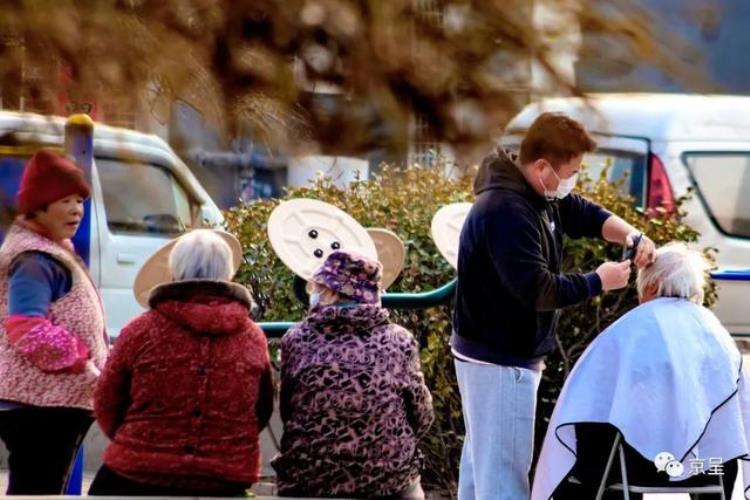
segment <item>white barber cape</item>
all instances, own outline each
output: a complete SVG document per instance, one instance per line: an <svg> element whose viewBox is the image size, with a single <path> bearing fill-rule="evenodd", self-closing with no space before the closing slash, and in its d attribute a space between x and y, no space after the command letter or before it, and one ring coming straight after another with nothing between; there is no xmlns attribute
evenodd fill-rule
<svg viewBox="0 0 750 500"><path fill-rule="evenodd" d="M690 478L692 461L703 460L704 470L709 471L709 458L721 458L723 463L737 457L748 458L750 435L750 400L745 378L742 374L742 358L733 340L714 315L707 309L683 299L661 298L643 304L629 312L600 334L585 351L567 379L552 415L536 470L531 500L547 500L573 467L576 457L575 423L588 422L609 423L621 431L625 441L651 462L662 452L670 453L685 466L683 475L673 480ZM750 497L750 462L742 460L746 499Z"/></svg>

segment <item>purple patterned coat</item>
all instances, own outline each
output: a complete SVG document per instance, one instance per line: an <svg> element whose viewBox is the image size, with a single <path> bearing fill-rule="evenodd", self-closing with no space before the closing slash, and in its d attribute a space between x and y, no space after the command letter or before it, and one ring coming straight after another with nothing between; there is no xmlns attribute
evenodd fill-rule
<svg viewBox="0 0 750 500"><path fill-rule="evenodd" d="M385 496L401 492L417 479L420 473L421 455L417 447L418 439L428 430L434 419L431 396L425 384L420 367L418 343L409 331L389 322L388 312L376 304L349 307L323 306L314 308L302 323L285 334L281 343L281 416L285 426L280 453L274 460L280 494L298 496Z"/></svg>

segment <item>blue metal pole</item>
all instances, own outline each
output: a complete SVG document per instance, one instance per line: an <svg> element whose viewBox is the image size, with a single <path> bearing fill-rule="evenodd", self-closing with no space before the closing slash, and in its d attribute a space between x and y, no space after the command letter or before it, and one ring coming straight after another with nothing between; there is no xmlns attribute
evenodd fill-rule
<svg viewBox="0 0 750 500"><path fill-rule="evenodd" d="M381 299L383 307L390 309L404 310L409 309L424 309L449 303L454 295L458 279L454 279L449 282L436 289L428 291L416 293L386 293L382 294Z"/></svg>
<svg viewBox="0 0 750 500"><path fill-rule="evenodd" d="M74 463L65 488L65 495L69 495L78 496L82 495L83 475L83 458L84 450L82 444L77 451Z"/></svg>
<svg viewBox="0 0 750 500"><path fill-rule="evenodd" d="M69 116L65 128L65 151L84 172L87 180L91 183L91 175L93 160L93 134L94 122L88 115L82 114ZM80 226L73 240L76 250L87 266L90 264L91 219L91 199L84 203L84 215Z"/></svg>
<svg viewBox="0 0 750 500"><path fill-rule="evenodd" d="M750 281L750 268L746 269L732 269L718 270L711 273L711 277L716 280L727 281Z"/></svg>
<svg viewBox="0 0 750 500"><path fill-rule="evenodd" d="M717 281L750 281L750 267L745 269L722 269L711 272L711 278ZM732 336L738 338L745 338L750 337L750 334L744 333L732 333Z"/></svg>
<svg viewBox="0 0 750 500"><path fill-rule="evenodd" d="M94 122L88 115L82 114L69 116L65 128L65 151L84 172L87 180L91 183L93 158L93 136ZM84 202L84 215L80 227L72 240L77 252L86 265L90 265L90 244L92 236L91 211L91 199ZM77 451L74 465L72 469L65 488L65 495L81 495L83 479L83 444Z"/></svg>
<svg viewBox="0 0 750 500"><path fill-rule="evenodd" d="M280 338L287 331L291 328L297 323L294 322L262 322L258 324L264 332L267 338Z"/></svg>

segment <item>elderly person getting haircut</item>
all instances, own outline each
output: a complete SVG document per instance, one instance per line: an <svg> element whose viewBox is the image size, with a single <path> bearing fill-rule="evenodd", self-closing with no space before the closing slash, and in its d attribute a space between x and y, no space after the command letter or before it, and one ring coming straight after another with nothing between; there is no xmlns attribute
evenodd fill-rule
<svg viewBox="0 0 750 500"><path fill-rule="evenodd" d="M532 499L593 499L603 476L608 457L618 430L622 437L629 483L642 486L667 486L679 481L683 487L718 483L718 478L710 472L722 472L726 498L730 498L737 471L737 458L748 456L748 391L742 368L742 357L733 340L714 315L702 306L707 266L701 255L680 244L671 244L657 250L654 264L639 271L637 280L640 305L622 317L598 336L583 354L566 381L551 419L536 470ZM656 456L668 453L677 462L660 471L655 464ZM608 477L608 484L620 481L620 463L616 458ZM570 480L571 476L584 484L575 486ZM750 470L744 470L745 482L750 478ZM614 498L623 498L621 493L612 493Z"/></svg>
<svg viewBox="0 0 750 500"><path fill-rule="evenodd" d="M425 384L420 367L418 343L409 331L390 322L388 312L381 307L379 295L381 268L380 263L345 252L333 252L312 278L314 284L310 312L303 322L284 335L281 347L281 390L280 407L284 428L280 455L272 461L278 477L279 495L302 496L390 497L416 500L424 497L419 481L421 460L416 444L429 428L434 418L430 394Z"/></svg>
<svg viewBox="0 0 750 500"><path fill-rule="evenodd" d="M267 344L264 334L248 317L252 299L245 288L230 281L237 269L241 255L240 243L228 233L196 229L164 247L147 262L141 273L158 272L165 267L167 258L172 281L160 285L151 290L148 300L149 310L131 321L121 332L97 388L95 404L96 419L111 441L104 455L104 463L88 492L93 495L162 496L239 496L259 478L259 432L268 422L272 409L273 393Z"/></svg>

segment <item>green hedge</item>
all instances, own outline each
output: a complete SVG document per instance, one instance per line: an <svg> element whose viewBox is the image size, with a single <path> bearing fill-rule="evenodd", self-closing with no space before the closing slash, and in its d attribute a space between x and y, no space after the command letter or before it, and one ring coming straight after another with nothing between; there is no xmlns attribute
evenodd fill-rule
<svg viewBox="0 0 750 500"><path fill-rule="evenodd" d="M455 277L455 272L439 254L429 235L431 219L439 208L450 203L472 200L470 175L451 180L435 169L413 167L405 170L385 168L379 177L355 182L345 189L336 188L330 179L322 178L309 187L289 190L284 199L305 197L322 200L345 210L366 227L382 227L394 231L406 244L407 254L404 272L388 291L418 292L433 289ZM450 306L443 306L421 311L393 312L393 319L413 331L421 343L423 369L433 395L437 419L423 446L427 458L423 479L428 488L455 491L463 432L461 409L448 342L451 330ZM262 312L262 321L300 320L306 311L293 294L293 275L275 256L267 239L266 224L270 213L281 200L262 200L248 203L226 212L227 229L237 235L243 243L246 261L236 279L252 288ZM563 381L574 361L597 333L636 304L634 288L624 292L612 293L566 311L560 325L557 351L550 355L540 390L539 417L537 421L537 442L541 440ZM646 231L657 244L678 240L691 242L696 240L698 233L665 215L649 219L632 208L632 199L620 194L619 187L602 178L595 181L584 177L579 183L579 191ZM590 271L606 259L619 259L621 248L592 239L566 242L565 268L572 271ZM709 303L715 299L715 293L707 294Z"/></svg>

